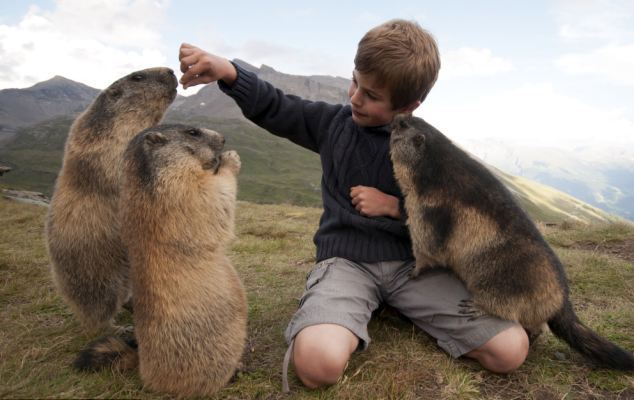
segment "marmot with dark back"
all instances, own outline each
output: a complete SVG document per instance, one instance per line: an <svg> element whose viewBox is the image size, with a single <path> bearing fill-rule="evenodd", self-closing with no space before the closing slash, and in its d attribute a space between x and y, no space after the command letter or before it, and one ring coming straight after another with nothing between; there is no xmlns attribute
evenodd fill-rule
<svg viewBox="0 0 634 400"><path fill-rule="evenodd" d="M225 138L213 131L181 125L161 125L144 131L132 140L126 152L121 201L122 238L127 245L131 268L131 278L134 289L134 326L138 347L140 375L146 388L183 397L211 395L226 385L234 374L243 354L246 337L247 307L245 291L238 275L224 252L233 238L238 173L242 164L235 150L222 152Z"/></svg>
<svg viewBox="0 0 634 400"><path fill-rule="evenodd" d="M395 176L405 196L405 206L416 262L412 277L431 267L448 267L463 281L474 298L462 304L466 313L476 316L483 311L507 320L518 322L529 331L537 332L545 322L554 334L599 366L623 370L634 370L634 357L628 352L602 338L579 321L572 308L566 276L563 266L530 219L515 201L512 195L487 168L456 146L440 132L420 118L401 115L393 120L390 146Z"/></svg>
<svg viewBox="0 0 634 400"><path fill-rule="evenodd" d="M128 264L125 247L120 241L118 211L119 187L123 153L130 140L142 130L158 123L176 95L177 80L172 70L167 68L152 68L132 73L116 81L100 93L90 106L75 119L66 142L62 168L57 179L46 222L46 236L53 280L60 294L86 328L92 331L106 327L129 297Z"/></svg>

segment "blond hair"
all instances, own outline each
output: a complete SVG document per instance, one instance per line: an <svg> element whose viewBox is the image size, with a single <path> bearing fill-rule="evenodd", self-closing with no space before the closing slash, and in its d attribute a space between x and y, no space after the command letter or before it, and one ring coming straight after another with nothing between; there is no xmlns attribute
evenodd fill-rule
<svg viewBox="0 0 634 400"><path fill-rule="evenodd" d="M423 101L433 86L437 78L440 67L440 58L436 42L431 34L419 26L416 22L399 19L395 19L386 22L368 31L359 42L357 51L354 61L356 70L363 74L371 74L378 84L387 88L391 96L392 108L396 109L407 106L418 100Z"/></svg>

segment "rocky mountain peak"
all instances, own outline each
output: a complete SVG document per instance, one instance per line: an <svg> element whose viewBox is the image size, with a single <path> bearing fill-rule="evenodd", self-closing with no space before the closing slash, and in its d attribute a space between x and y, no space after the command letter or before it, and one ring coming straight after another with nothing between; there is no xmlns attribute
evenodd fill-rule
<svg viewBox="0 0 634 400"><path fill-rule="evenodd" d="M0 126L9 127L18 127L36 123L60 116L74 115L86 108L100 91L84 84L57 75L49 79L25 89L10 89L0 90Z"/></svg>

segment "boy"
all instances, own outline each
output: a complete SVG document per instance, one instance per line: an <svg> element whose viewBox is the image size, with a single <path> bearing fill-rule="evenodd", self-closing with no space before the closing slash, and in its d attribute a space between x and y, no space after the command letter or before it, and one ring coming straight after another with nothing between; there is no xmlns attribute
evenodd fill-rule
<svg viewBox="0 0 634 400"><path fill-rule="evenodd" d="M528 352L528 337L520 325L488 316L472 319L459 313L459 301L470 297L463 284L447 271L433 271L411 280L408 275L414 264L410 240L405 223L402 195L394 179L389 153L389 124L397 113L412 113L422 102L435 83L440 65L439 55L434 39L416 23L403 20L391 20L370 30L359 42L349 94L351 105L335 105L308 101L283 93L255 75L224 59L187 44L181 45L180 54L183 87L218 81L219 87L236 101L245 116L263 128L320 154L323 173L321 187L324 210L314 240L317 248L316 265L310 273L298 310L291 320L285 334L296 373L306 387L315 388L336 383L343 373L351 354L358 348L365 349L370 341L367 330L372 311L385 301L436 339L438 344L453 357L467 356L475 359L492 372L510 373L523 363Z"/></svg>

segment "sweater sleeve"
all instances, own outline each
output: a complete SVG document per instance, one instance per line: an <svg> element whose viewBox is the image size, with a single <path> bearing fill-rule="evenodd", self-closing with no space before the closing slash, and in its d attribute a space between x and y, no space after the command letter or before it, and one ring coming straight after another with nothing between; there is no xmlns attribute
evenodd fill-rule
<svg viewBox="0 0 634 400"><path fill-rule="evenodd" d="M318 101L309 101L293 95L287 95L266 81L259 79L257 75L233 63L237 71L237 79L230 87L222 81L218 81L219 88L235 100L245 117L261 127L278 136L284 137L301 146L313 151L318 152L334 116L344 107L340 105L333 105Z"/></svg>

